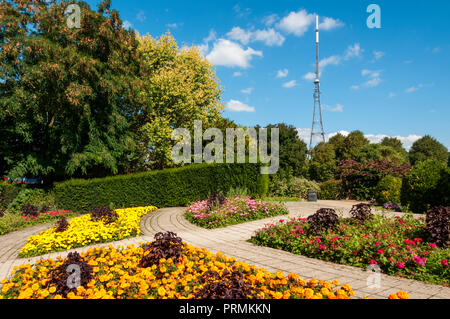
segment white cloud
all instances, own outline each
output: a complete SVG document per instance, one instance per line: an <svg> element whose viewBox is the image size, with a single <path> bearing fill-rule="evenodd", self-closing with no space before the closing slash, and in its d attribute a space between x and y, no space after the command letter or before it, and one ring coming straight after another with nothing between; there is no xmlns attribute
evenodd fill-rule
<svg viewBox="0 0 450 319"><path fill-rule="evenodd" d="M237 17L242 18L247 16L251 14L251 12L252 12L250 8L241 8L237 3L233 8L234 12L236 13Z"/></svg>
<svg viewBox="0 0 450 319"><path fill-rule="evenodd" d="M350 89L355 90L359 90L360 88L360 86L358 85L352 85L350 88Z"/></svg>
<svg viewBox="0 0 450 319"><path fill-rule="evenodd" d="M227 103L227 107L228 111L233 112L248 112L252 113L255 112L255 108L251 106L249 106L237 100L231 100Z"/></svg>
<svg viewBox="0 0 450 319"><path fill-rule="evenodd" d="M253 33L254 39L254 41L260 41L264 42L267 46L280 46L284 43L285 39L283 36L272 28L268 29L262 30L257 30Z"/></svg>
<svg viewBox="0 0 450 319"><path fill-rule="evenodd" d="M409 150L414 142L421 138L422 136L412 134L407 136L391 136L383 134L366 134L365 137L372 143L380 143L384 137L394 137L398 139L402 142L403 146L406 150ZM301 129L297 129L299 138L308 143L310 142L311 128L305 128ZM326 142L332 137L339 133L346 137L351 133L342 129L341 131L327 134L325 136Z"/></svg>
<svg viewBox="0 0 450 319"><path fill-rule="evenodd" d="M136 16L136 19L141 22L144 22L146 19L145 12L142 10L140 10Z"/></svg>
<svg viewBox="0 0 450 319"><path fill-rule="evenodd" d="M292 88L296 86L297 86L297 82L296 80L292 80L292 81L287 82L283 84L283 87L286 88Z"/></svg>
<svg viewBox="0 0 450 319"><path fill-rule="evenodd" d="M250 67L250 62L254 56L258 56L262 57L263 55L262 51L257 51L249 47L246 50L236 43L226 39L220 39L214 43L214 46L210 53L206 56L207 60L211 62L212 64L220 66L233 67L237 67L246 68Z"/></svg>
<svg viewBox="0 0 450 319"><path fill-rule="evenodd" d="M123 23L123 25L122 25L124 29L128 30L128 29L132 28L132 24L127 20L126 19Z"/></svg>
<svg viewBox="0 0 450 319"><path fill-rule="evenodd" d="M250 88L252 87L248 88L240 91L243 93L246 94L251 94L253 92L254 88Z"/></svg>
<svg viewBox="0 0 450 319"><path fill-rule="evenodd" d="M397 94L393 92L390 92L388 96L390 98L392 98L396 96Z"/></svg>
<svg viewBox="0 0 450 319"><path fill-rule="evenodd" d="M341 27L345 24L339 20L336 20L332 18L326 17L323 20L323 22L319 24L319 28L320 30L324 30L326 31Z"/></svg>
<svg viewBox="0 0 450 319"><path fill-rule="evenodd" d="M240 72L234 72L233 75L233 77L238 77L242 76L242 73Z"/></svg>
<svg viewBox="0 0 450 319"><path fill-rule="evenodd" d="M436 47L432 49L432 53L437 53L441 51L441 48L440 47Z"/></svg>
<svg viewBox="0 0 450 319"><path fill-rule="evenodd" d="M291 12L278 23L277 27L282 30L289 34L293 34L297 36L302 36L314 22L315 18L314 14L310 14L304 9L297 12Z"/></svg>
<svg viewBox="0 0 450 319"><path fill-rule="evenodd" d="M373 51L374 56L375 60L379 60L380 59L384 56L385 56L385 52L379 51Z"/></svg>
<svg viewBox="0 0 450 319"><path fill-rule="evenodd" d="M204 42L208 43L212 41L216 40L217 36L217 35L214 29L211 29L208 35L204 40Z"/></svg>
<svg viewBox="0 0 450 319"><path fill-rule="evenodd" d="M337 65L340 63L341 59L339 56L335 55L325 58L319 61L319 65L320 69L322 69L329 65Z"/></svg>
<svg viewBox="0 0 450 319"><path fill-rule="evenodd" d="M250 31L246 31L239 27L233 27L231 31L226 34L227 37L233 40L240 41L242 44L247 45L250 41L252 34Z"/></svg>
<svg viewBox="0 0 450 319"><path fill-rule="evenodd" d="M288 76L289 72L289 70L287 69L282 69L284 70L280 70L277 72L277 76L275 77L280 78L284 78Z"/></svg>
<svg viewBox="0 0 450 319"><path fill-rule="evenodd" d="M382 71L381 70L377 70L375 71L371 70L363 69L361 73L363 77L364 76L368 76L370 79L366 81L366 82L362 84L365 87L375 87L379 85L382 81L380 75Z"/></svg>
<svg viewBox="0 0 450 319"><path fill-rule="evenodd" d="M245 45L252 42L260 41L264 43L268 46L280 46L284 43L285 39L283 36L272 28L268 29L252 31L247 30L247 31L239 27L234 27L231 31L226 34L228 38L238 41Z"/></svg>
<svg viewBox="0 0 450 319"><path fill-rule="evenodd" d="M353 46L351 45L348 47L344 56L344 59L347 60L351 58L358 57L360 57L364 50L361 48L359 43L355 43Z"/></svg>
<svg viewBox="0 0 450 319"><path fill-rule="evenodd" d="M336 107L332 108L328 107L327 109L332 112L343 112L343 105L339 104L337 104Z"/></svg>
<svg viewBox="0 0 450 319"><path fill-rule="evenodd" d="M316 74L312 72L310 72L306 73L303 77L303 79L310 81L315 79L316 78Z"/></svg>
<svg viewBox="0 0 450 319"><path fill-rule="evenodd" d="M279 16L276 14L271 14L271 15L264 17L262 21L265 25L270 27L271 26L277 21L279 20Z"/></svg>
<svg viewBox="0 0 450 319"><path fill-rule="evenodd" d="M423 87L423 84L419 84L418 86L414 86L406 89L405 92L409 94L410 93L412 93L418 90Z"/></svg>
<svg viewBox="0 0 450 319"><path fill-rule="evenodd" d="M173 23L165 25L170 28L175 29L179 27L181 27L185 24L183 23Z"/></svg>

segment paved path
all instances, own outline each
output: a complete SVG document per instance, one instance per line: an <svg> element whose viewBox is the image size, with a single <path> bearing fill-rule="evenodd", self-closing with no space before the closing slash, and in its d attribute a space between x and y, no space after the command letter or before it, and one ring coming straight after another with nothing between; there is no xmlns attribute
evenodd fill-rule
<svg viewBox="0 0 450 319"><path fill-rule="evenodd" d="M272 272L281 270L286 274L290 272L297 273L305 280L312 278L330 281L336 279L342 284L347 283L354 289L356 298L370 298L385 299L392 293L402 290L408 292L412 298L423 299L431 298L450 299L450 289L442 286L426 284L417 281L381 275L381 288L371 289L367 287L367 279L369 274L362 269L313 259L266 247L261 247L247 242L254 232L266 224L291 217L306 217L314 213L318 208L327 207L333 207L344 216L348 215L348 211L355 202L347 201L319 201L318 203L296 202L285 203L290 210L289 217L285 216L260 220L213 230L203 229L191 224L183 217L184 208L166 208L150 214L143 218L141 224L142 236L135 238L112 243L116 247L125 246L153 240L153 236L158 232L172 231L176 233L186 242L200 248L206 248L214 253L220 251L229 257L235 257L240 261L247 262ZM66 256L69 252L47 254L47 255L26 259L17 259L17 253L24 243L26 236L38 232L46 227L42 226L17 232L0 237L0 278L6 277L12 270L13 266L25 263L32 263L39 259L54 258L58 256ZM85 247L76 251L86 251L89 247ZM95 246L108 246L108 244L103 244Z"/></svg>

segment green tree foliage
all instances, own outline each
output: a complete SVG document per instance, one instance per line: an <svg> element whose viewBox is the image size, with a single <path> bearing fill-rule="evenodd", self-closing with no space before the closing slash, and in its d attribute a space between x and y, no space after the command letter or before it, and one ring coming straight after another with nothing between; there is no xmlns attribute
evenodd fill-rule
<svg viewBox="0 0 450 319"><path fill-rule="evenodd" d="M413 166L419 163L428 159L435 159L443 163L448 162L448 151L446 147L428 134L415 142L412 146L409 152L410 161Z"/></svg>
<svg viewBox="0 0 450 319"><path fill-rule="evenodd" d="M403 205L408 205L412 212L417 213L425 213L426 211L434 206L446 206L450 205L449 199L450 185L450 168L446 167L442 162L434 159L430 159L419 163L408 173L403 178L401 194L401 201Z"/></svg>
<svg viewBox="0 0 450 319"><path fill-rule="evenodd" d="M157 169L173 166L171 159L171 149L176 142L171 140L172 131L177 128L186 128L193 132L194 120L200 120L203 124L203 129L225 124L221 117L221 112L225 106L219 101L222 91L219 85L219 81L212 66L195 47L187 48L179 48L173 36L167 34L162 36L157 40L148 35L138 37L139 43L139 52L142 56L141 65L141 77L146 83L140 94L145 97L146 104L139 114L138 119L139 140L143 154L147 155L151 161L148 166Z"/></svg>
<svg viewBox="0 0 450 319"><path fill-rule="evenodd" d="M293 176L305 176L305 171L307 159L307 144L299 138L297 129L293 126L282 123L274 125L268 125L267 129L275 128L279 128L279 147L280 169L285 170L291 169ZM269 146L270 146L270 129L268 135Z"/></svg>
<svg viewBox="0 0 450 319"><path fill-rule="evenodd" d="M356 160L360 151L362 147L370 143L368 139L364 135L361 131L356 130L352 132L346 137L339 133L336 135L330 138L329 143L333 145L335 150L336 158L338 163L343 160Z"/></svg>
<svg viewBox="0 0 450 319"><path fill-rule="evenodd" d="M379 204L384 204L390 202L397 204L401 203L400 202L400 195L402 186L402 182L401 178L396 177L388 175L381 179L376 188L376 199Z"/></svg>
<svg viewBox="0 0 450 319"><path fill-rule="evenodd" d="M392 146L388 146L380 144L369 144L362 147L357 157L358 162L371 161L379 161L383 159L386 159L392 162L399 164L407 162L406 151L404 154L400 151Z"/></svg>
<svg viewBox="0 0 450 319"><path fill-rule="evenodd" d="M394 137L386 137L379 143L383 146L387 146L391 147L396 150L406 158L407 158L408 154L408 153L403 146L403 143L398 138Z"/></svg>
<svg viewBox="0 0 450 319"><path fill-rule="evenodd" d="M335 152L333 144L321 142L315 146L311 153L311 159L309 165L309 174L311 179L316 181L321 182L333 179L336 172L337 165L335 156Z"/></svg>
<svg viewBox="0 0 450 319"><path fill-rule="evenodd" d="M72 1L5 0L0 3L0 116L1 143L0 148L3 170L11 176L40 175L59 179L68 176L86 176L115 174L124 170L129 159L137 150L131 120L138 112L142 100L137 90L143 86L139 76L138 40L133 32L124 30L118 12L110 9L110 1L102 1L96 13L85 2L76 2L81 8L81 28L69 28L64 12Z"/></svg>

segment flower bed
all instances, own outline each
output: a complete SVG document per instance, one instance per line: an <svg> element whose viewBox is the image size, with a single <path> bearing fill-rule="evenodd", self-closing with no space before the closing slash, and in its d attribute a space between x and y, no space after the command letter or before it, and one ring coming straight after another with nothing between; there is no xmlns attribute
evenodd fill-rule
<svg viewBox="0 0 450 319"><path fill-rule="evenodd" d="M60 299L64 298L73 299L168 299L196 298L201 299L217 298L262 299L300 298L311 299L347 299L355 294L349 285L340 286L338 281L329 282L313 279L305 281L295 274L284 275L280 271L274 274L246 263L238 262L233 258L228 258L219 253L213 254L205 249L199 249L184 243L178 238L158 233L155 241L136 248L132 245L127 248L117 250L113 247L89 249L85 253L69 255L65 260L60 258L37 261L35 265L23 265L15 267L12 279L0 281L3 285L0 292L0 299ZM74 263L80 266L80 286L68 288L64 266ZM400 292L389 298L408 298L408 293Z"/></svg>
<svg viewBox="0 0 450 319"><path fill-rule="evenodd" d="M297 254L337 263L366 268L370 265L378 265L383 273L391 275L414 279L446 286L450 286L450 269L448 265L450 258L450 248L439 248L430 238L425 229L425 223L421 220L414 219L410 214L403 217L390 218L383 216L374 216L361 224L353 218L345 219L340 219L337 227L323 232L318 235L312 234L310 221L301 218L268 225L253 236L250 241L256 244L284 250Z"/></svg>
<svg viewBox="0 0 450 319"><path fill-rule="evenodd" d="M49 229L29 238L26 244L20 251L19 256L24 257L38 256L47 253L71 249L85 246L96 243L102 243L120 240L126 238L135 236L140 233L140 221L141 217L157 209L154 205L147 207L143 207L114 210L117 215L117 219L109 224L103 220L93 220L91 214L89 214L72 219L68 224L67 229L61 232L57 231L57 227Z"/></svg>
<svg viewBox="0 0 450 319"><path fill-rule="evenodd" d="M223 203L211 207L210 200L199 201L187 208L185 216L189 221L201 227L208 228L218 228L239 223L276 216L288 214L288 210L283 204L262 202L245 197L235 197L233 198L224 198Z"/></svg>
<svg viewBox="0 0 450 319"><path fill-rule="evenodd" d="M71 211L65 210L58 211L50 211L39 213L35 216L30 216L20 215L9 213L0 218L0 236L8 233L14 231L31 226L47 223L54 222L62 217L69 218L79 216L79 214Z"/></svg>

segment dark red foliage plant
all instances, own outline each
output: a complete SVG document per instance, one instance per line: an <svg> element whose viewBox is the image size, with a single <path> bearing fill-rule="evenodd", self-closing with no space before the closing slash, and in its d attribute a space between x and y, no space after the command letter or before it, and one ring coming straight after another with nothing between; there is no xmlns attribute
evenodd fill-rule
<svg viewBox="0 0 450 319"><path fill-rule="evenodd" d="M202 284L202 288L194 292L195 298L204 299L251 299L260 293L259 289L252 287L250 283L245 281L242 272L236 269L231 272L225 269L221 275L215 271L207 271L199 278L199 282Z"/></svg>
<svg viewBox="0 0 450 319"><path fill-rule="evenodd" d="M210 210L214 210L219 208L225 203L226 199L226 197L219 191L215 191L217 192L212 193L208 199L207 202L209 209Z"/></svg>
<svg viewBox="0 0 450 319"><path fill-rule="evenodd" d="M77 251L69 254L62 264L50 272L50 285L54 285L56 288L56 294L59 294L65 297L71 292L75 293L78 287L81 286L87 288L87 284L94 278L93 273L92 267L88 264L86 260L79 255Z"/></svg>
<svg viewBox="0 0 450 319"><path fill-rule="evenodd" d="M353 205L351 210L350 211L350 215L351 213L353 219L358 221L359 223L363 224L368 220L370 220L373 216L372 212L371 211L371 207L369 204L361 203L359 204Z"/></svg>
<svg viewBox="0 0 450 319"><path fill-rule="evenodd" d="M150 267L154 265L159 265L159 261L163 258L167 259L171 258L174 263L176 263L180 260L182 256L185 251L185 245L182 241L182 239L172 232L165 233L157 233L155 236L155 240L149 244L143 246L144 251L144 255L140 263L140 267Z"/></svg>
<svg viewBox="0 0 450 319"><path fill-rule="evenodd" d="M69 223L66 219L65 217L62 217L56 222L55 227L55 232L62 232L66 231L69 225Z"/></svg>
<svg viewBox="0 0 450 319"><path fill-rule="evenodd" d="M21 210L22 214L26 216L30 216L37 217L38 215L38 208L35 206L31 204L26 204L22 206Z"/></svg>
<svg viewBox="0 0 450 319"><path fill-rule="evenodd" d="M433 241L440 247L450 247L450 207L438 206L428 210L426 217L426 228Z"/></svg>
<svg viewBox="0 0 450 319"><path fill-rule="evenodd" d="M101 221L102 221L106 224L110 224L118 220L118 214L107 206L103 206L103 207L94 208L91 212L91 220L96 222Z"/></svg>
<svg viewBox="0 0 450 319"><path fill-rule="evenodd" d="M308 217L307 221L309 225L308 232L313 235L320 235L330 229L336 229L339 224L338 216L334 209L328 208L321 208L314 214Z"/></svg>

